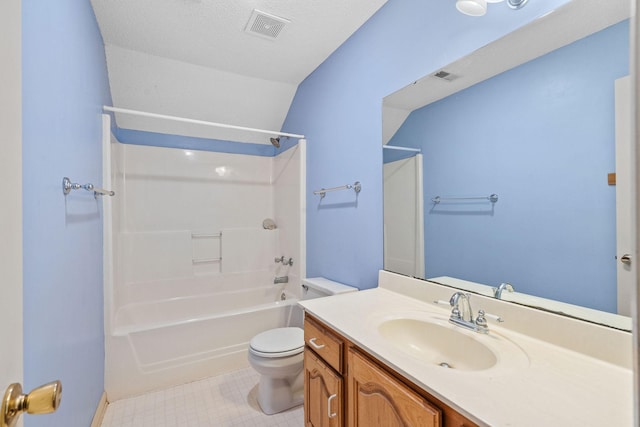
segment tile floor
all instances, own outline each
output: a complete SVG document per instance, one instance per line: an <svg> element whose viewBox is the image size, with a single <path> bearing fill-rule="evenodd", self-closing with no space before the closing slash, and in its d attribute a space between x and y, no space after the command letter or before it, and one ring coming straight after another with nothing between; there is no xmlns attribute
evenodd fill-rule
<svg viewBox="0 0 640 427"><path fill-rule="evenodd" d="M194 382L164 390L149 393L141 396L120 400L109 404L101 427L303 427L303 411L302 406L275 415L267 416L260 411L256 398L259 375L249 367L235 372Z"/></svg>

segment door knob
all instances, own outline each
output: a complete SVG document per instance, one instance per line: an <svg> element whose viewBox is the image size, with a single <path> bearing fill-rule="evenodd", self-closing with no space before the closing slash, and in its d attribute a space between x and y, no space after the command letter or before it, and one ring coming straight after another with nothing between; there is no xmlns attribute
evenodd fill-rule
<svg viewBox="0 0 640 427"><path fill-rule="evenodd" d="M631 255L629 254L624 254L620 259L620 260L622 263L627 265L631 265Z"/></svg>
<svg viewBox="0 0 640 427"><path fill-rule="evenodd" d="M23 394L21 384L17 383L12 384L7 388L2 401L0 416L0 427L14 427L16 424L20 415L24 412L31 414L45 414L53 412L57 410L61 401L62 383L58 380L38 387L27 394Z"/></svg>

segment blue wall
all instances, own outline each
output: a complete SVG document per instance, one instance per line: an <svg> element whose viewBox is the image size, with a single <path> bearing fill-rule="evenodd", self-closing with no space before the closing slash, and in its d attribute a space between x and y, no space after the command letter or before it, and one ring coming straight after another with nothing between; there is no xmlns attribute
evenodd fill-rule
<svg viewBox="0 0 640 427"><path fill-rule="evenodd" d="M607 174L615 170L614 81L629 73L629 25L626 21L411 113L389 144L420 147L424 155L425 245L425 267L427 278L446 275L491 285L509 282L522 292L616 313L616 291L615 186L607 185ZM493 206L488 202L453 202L436 205L429 202L435 196L475 196L497 193L500 200Z"/></svg>
<svg viewBox="0 0 640 427"><path fill-rule="evenodd" d="M25 417L25 426L88 427L104 388L104 360L101 205L89 192L76 191L64 198L61 188L62 177L67 176L77 182L101 183L101 105L110 103L103 44L89 0L22 1L23 47L23 159L24 281L24 385L27 390L55 379L63 382L63 397L59 412L50 415Z"/></svg>
<svg viewBox="0 0 640 427"><path fill-rule="evenodd" d="M284 125L283 130L304 132L308 140L307 181L307 275L328 277L363 289L377 286L377 271L383 267L381 99L415 80L475 50L566 2L566 0L536 0L519 11L510 10L504 3L490 4L488 14L480 18L468 17L457 12L454 1L391 0L306 79L299 87ZM312 190L351 183L357 180L362 182L362 190L357 199L352 191L329 193L323 201L312 194Z"/></svg>
<svg viewBox="0 0 640 427"><path fill-rule="evenodd" d="M273 157L282 151L292 147L298 140L281 138L281 148L276 148L272 145L238 142L177 135L134 130L122 128L115 128L114 132L117 139L120 143L162 147L205 151Z"/></svg>

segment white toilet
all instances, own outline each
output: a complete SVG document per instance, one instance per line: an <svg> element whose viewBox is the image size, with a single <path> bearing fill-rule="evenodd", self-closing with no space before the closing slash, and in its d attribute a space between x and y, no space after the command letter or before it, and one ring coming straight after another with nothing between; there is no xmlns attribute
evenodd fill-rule
<svg viewBox="0 0 640 427"><path fill-rule="evenodd" d="M303 370L304 331L296 326L269 330L258 334L251 339L248 355L249 364L260 374L257 400L264 414L274 414L302 404L304 391ZM357 291L359 289L319 277L302 279L303 300Z"/></svg>

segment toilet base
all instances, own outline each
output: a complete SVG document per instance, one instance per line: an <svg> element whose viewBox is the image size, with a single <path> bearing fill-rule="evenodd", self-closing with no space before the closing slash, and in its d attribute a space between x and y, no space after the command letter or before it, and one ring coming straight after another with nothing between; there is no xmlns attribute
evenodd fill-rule
<svg viewBox="0 0 640 427"><path fill-rule="evenodd" d="M303 376L303 372L294 376L282 378L276 378L265 376L261 376L258 388L257 400L260 407L263 412L268 415L272 415L303 404L304 389Z"/></svg>

